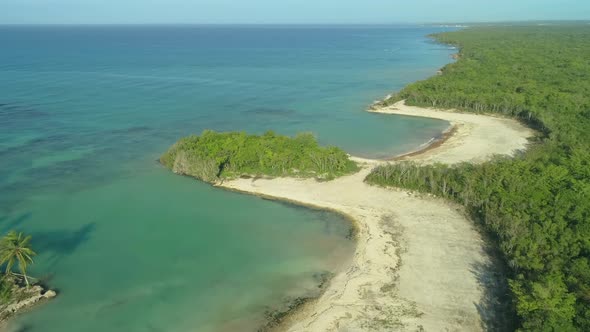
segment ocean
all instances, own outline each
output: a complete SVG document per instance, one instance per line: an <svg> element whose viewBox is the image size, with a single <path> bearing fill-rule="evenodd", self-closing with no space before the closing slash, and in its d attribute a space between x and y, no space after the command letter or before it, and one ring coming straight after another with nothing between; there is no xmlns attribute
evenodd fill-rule
<svg viewBox="0 0 590 332"><path fill-rule="evenodd" d="M322 144L339 146L351 154L364 157L386 157L413 150L445 130L449 124L439 120L364 113L370 103L407 84L430 76L451 59L452 48L432 42L426 35L450 29L427 26L0 26L0 232L16 229L33 235L32 243L38 255L29 273L59 292L59 297L12 320L12 327L30 332L179 331L255 331L272 312L295 298L316 295L323 280L346 265L354 250L350 222L338 215L218 189L191 179L172 174L157 163L157 157L180 137L210 129L222 131L237 130L258 134L271 129L284 135L311 131Z"/></svg>

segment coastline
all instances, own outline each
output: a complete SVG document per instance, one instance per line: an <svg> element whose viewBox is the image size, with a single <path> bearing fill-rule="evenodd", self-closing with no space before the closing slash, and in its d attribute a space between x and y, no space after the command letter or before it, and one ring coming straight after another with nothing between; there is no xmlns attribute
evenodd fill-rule
<svg viewBox="0 0 590 332"><path fill-rule="evenodd" d="M285 325L292 321L294 316L301 312L305 312L306 309L313 305L313 303L323 296L331 282L332 278L329 277L318 286L320 290L317 296L309 297L299 297L284 303L287 308L286 310L277 310L276 313L281 317L267 320L265 324L260 327L257 332L277 332L285 330ZM212 186L225 190L246 195L253 195L262 199L272 201L295 205L299 207L304 207L312 210L325 211L337 214L349 222L351 226L351 232L348 237L357 244L359 239L358 236L362 225L354 217L339 210L314 204L297 201L286 198L280 198L262 193L253 193L248 191L244 191L236 188L227 187L222 184L214 184ZM344 272L349 267L345 265L340 268L334 275Z"/></svg>
<svg viewBox="0 0 590 332"><path fill-rule="evenodd" d="M480 163L485 161L494 155L507 155L512 156L520 150L524 150L528 144L530 138L536 136L536 132L513 119L501 117L494 115L466 113L455 110L446 110L409 106L402 100L392 105L367 110L375 113L422 117L444 120L450 122L450 128L442 134L443 138L423 148L394 157L392 160L411 160L417 162L432 163L439 162L450 164L465 162L473 162Z"/></svg>
<svg viewBox="0 0 590 332"><path fill-rule="evenodd" d="M9 324L14 316L18 315L48 300L50 300L57 296L57 292L38 284L36 285L31 285L30 288L20 287L15 293L14 298L8 303L0 307L0 331L4 331L9 328Z"/></svg>
<svg viewBox="0 0 590 332"><path fill-rule="evenodd" d="M373 187L363 182L373 167L390 161L351 157L362 165L360 172L323 183L312 179L279 178L273 179L239 179L223 182L219 187L316 208L327 209L352 218L357 225L357 246L350 266L334 276L318 298L310 300L288 313L280 325L270 330L301 331L333 331L341 329L386 331L415 329L438 330L481 330L493 321L493 311L489 307L497 296L489 292L502 282L496 273L482 237L460 207L437 198L413 195L403 190ZM392 161L409 160L424 163L442 162L450 164L462 162L482 162L496 155L513 155L519 150L523 150L534 132L513 120L488 116L412 107L400 102L392 106L370 111L376 112L436 118L449 121L452 125L441 137L418 150L394 157Z"/></svg>
<svg viewBox="0 0 590 332"><path fill-rule="evenodd" d="M458 129L457 125L451 124L446 130L441 133L441 135L433 139L419 148L412 151L397 155L390 159L385 160L391 161L395 161L402 160L409 157L413 157L425 153L430 150L435 149L441 146L448 140L457 133Z"/></svg>

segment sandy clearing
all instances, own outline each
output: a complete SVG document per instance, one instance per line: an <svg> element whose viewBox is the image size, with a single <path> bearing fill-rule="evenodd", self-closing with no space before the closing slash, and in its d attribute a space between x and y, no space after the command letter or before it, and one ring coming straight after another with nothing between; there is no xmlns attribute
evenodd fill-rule
<svg viewBox="0 0 590 332"><path fill-rule="evenodd" d="M221 186L229 189L336 210L353 218L358 224L357 248L352 262L332 279L322 296L306 305L287 319L280 329L288 331L421 331L481 331L493 319L491 311L487 309L495 299L489 290L501 282L485 249L485 244L472 222L463 215L461 208L440 199L414 196L402 190L388 189L368 185L362 181L373 167L385 161L354 158L363 164L361 172L328 182L318 182L312 179L279 178L275 179L238 179L225 182ZM399 103L376 112L438 118L449 121L456 129L454 134L438 147L426 150L420 154L405 158L427 163L481 162L496 154L510 155L526 147L527 141L534 133L513 120L494 117L411 107Z"/></svg>
<svg viewBox="0 0 590 332"><path fill-rule="evenodd" d="M369 111L371 112L433 118L449 121L455 128L455 133L446 140L444 144L435 149L429 149L420 154L401 159L411 160L428 163L438 162L450 164L467 161L472 162L483 162L494 154L505 155L513 155L516 151L525 149L529 138L535 135L534 131L512 119L493 116L464 113L451 110L439 110L408 106L402 101L390 106Z"/></svg>

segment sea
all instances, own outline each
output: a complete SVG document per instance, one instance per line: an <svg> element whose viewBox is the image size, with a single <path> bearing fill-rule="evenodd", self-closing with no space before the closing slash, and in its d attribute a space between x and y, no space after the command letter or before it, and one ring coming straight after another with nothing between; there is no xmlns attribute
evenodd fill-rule
<svg viewBox="0 0 590 332"><path fill-rule="evenodd" d="M432 119L365 113L368 105L414 81L427 78L450 61L453 49L430 40L429 34L453 29L433 26L401 25L297 25L64 26L0 26L0 233L16 230L32 235L32 246L38 254L27 273L59 293L58 297L10 320L11 331L52 332L257 331L277 311L283 310L298 298L316 296L327 279L345 267L355 251L354 234L350 221L340 215L218 189L187 177L172 174L157 162L158 157L180 137L208 130L262 133L269 130L288 135L311 131L323 145L335 145L358 157L385 158L415 149L447 129L448 123Z"/></svg>

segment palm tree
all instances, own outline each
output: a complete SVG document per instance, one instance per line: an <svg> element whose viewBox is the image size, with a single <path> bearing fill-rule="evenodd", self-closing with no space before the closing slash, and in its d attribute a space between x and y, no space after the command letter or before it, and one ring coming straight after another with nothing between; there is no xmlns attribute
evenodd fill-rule
<svg viewBox="0 0 590 332"><path fill-rule="evenodd" d="M30 285L26 274L26 269L28 265L33 263L33 258L36 254L30 246L31 236L26 236L21 232L11 231L0 240L0 265L6 263L6 275L12 274L12 268L16 262L25 280L27 287Z"/></svg>

